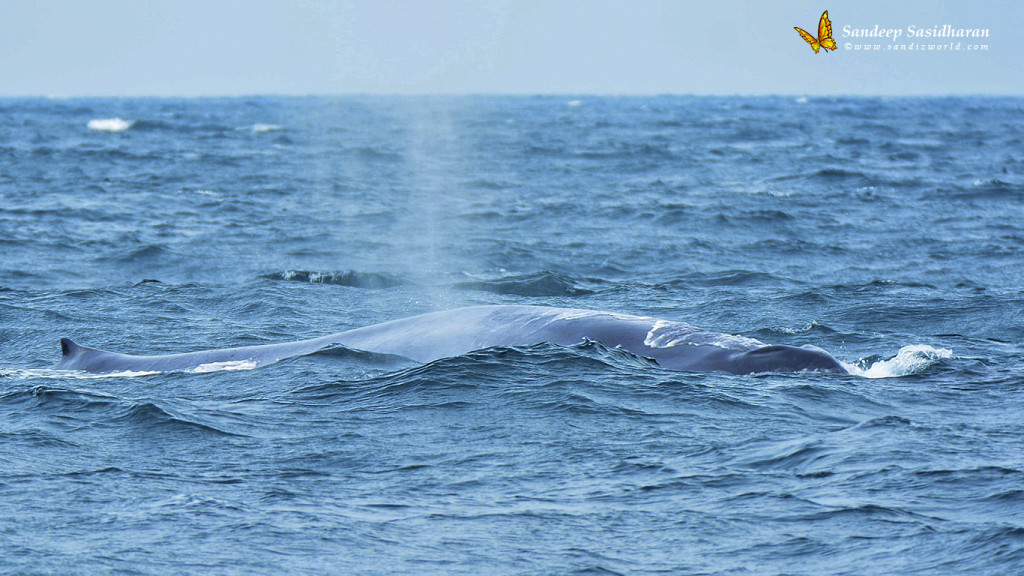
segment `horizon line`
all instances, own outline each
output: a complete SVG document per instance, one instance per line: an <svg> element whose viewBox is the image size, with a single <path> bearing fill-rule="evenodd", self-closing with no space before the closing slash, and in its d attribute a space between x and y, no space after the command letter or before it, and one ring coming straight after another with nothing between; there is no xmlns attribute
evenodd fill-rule
<svg viewBox="0 0 1024 576"><path fill-rule="evenodd" d="M276 93L272 92L189 94L74 94L70 95L52 94L0 94L0 100L33 99L55 100L144 99L234 99L257 98L391 98L484 98L488 97L507 98L517 97L528 98L651 98L693 97L792 98L918 98L973 97L1005 98L1024 97L1023 93L979 92L859 93L759 93L635 92L564 92L558 91L544 92L352 92Z"/></svg>

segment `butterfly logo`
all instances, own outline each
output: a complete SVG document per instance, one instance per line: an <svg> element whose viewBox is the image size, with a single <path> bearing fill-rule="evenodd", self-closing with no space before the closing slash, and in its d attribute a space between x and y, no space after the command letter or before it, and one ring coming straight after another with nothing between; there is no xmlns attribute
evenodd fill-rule
<svg viewBox="0 0 1024 576"><path fill-rule="evenodd" d="M804 30L798 27L793 27L807 43L808 42L815 53L819 53L819 48L823 48L827 51L836 49L836 44L832 37L832 28L831 23L828 17L827 9L821 16L818 27L818 36L816 38Z"/></svg>

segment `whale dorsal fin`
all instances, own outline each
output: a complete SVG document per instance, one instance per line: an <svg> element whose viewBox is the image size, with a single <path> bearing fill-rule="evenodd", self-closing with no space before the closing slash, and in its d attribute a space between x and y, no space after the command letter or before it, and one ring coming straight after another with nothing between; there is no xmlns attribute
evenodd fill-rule
<svg viewBox="0 0 1024 576"><path fill-rule="evenodd" d="M60 338L60 342L62 355L62 359L72 356L79 352L83 347L68 338Z"/></svg>
<svg viewBox="0 0 1024 576"><path fill-rule="evenodd" d="M81 345L66 337L62 337L60 340L61 350L62 354L61 361L66 361L66 360L90 353L106 353L100 350Z"/></svg>
<svg viewBox="0 0 1024 576"><path fill-rule="evenodd" d="M60 360L55 368L60 369L91 369L84 366L95 362L96 358L103 358L113 356L120 356L85 346L80 345L68 338L60 338L61 351L62 355Z"/></svg>

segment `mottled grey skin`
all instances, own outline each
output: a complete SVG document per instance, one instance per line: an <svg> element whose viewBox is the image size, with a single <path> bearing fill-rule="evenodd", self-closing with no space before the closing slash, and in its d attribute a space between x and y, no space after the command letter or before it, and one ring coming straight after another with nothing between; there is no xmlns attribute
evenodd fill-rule
<svg viewBox="0 0 1024 576"><path fill-rule="evenodd" d="M403 356L419 362L426 362L495 346L522 346L546 342L558 345L574 345L590 339L611 348L620 347L640 356L653 359L665 368L690 371L712 371L739 374L804 371L847 373L839 363L825 351L814 347L766 346L754 340L700 331L682 323L666 322L646 317L573 309L532 306L477 306L415 316L312 339L285 343L154 356L135 356L103 351L78 345L66 338L61 338L62 358L55 368L99 373L122 372L161 372L193 369L214 363L243 362L258 366L312 353L336 345L365 351ZM657 338L665 330L674 338Z"/></svg>

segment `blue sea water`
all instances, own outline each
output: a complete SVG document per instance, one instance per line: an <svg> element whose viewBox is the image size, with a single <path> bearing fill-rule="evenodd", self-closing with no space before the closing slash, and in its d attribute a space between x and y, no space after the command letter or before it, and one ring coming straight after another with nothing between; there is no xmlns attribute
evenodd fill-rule
<svg viewBox="0 0 1024 576"><path fill-rule="evenodd" d="M0 100L0 574L1019 574L1024 564L1024 102L1018 98L607 98L586 96ZM772 343L822 346L848 365L855 376L806 373L745 376L676 372L595 344L490 349L426 364L338 349L261 368L109 377L55 370L61 336L104 349L146 354L289 341L457 306L492 303L557 305L649 315Z"/></svg>

